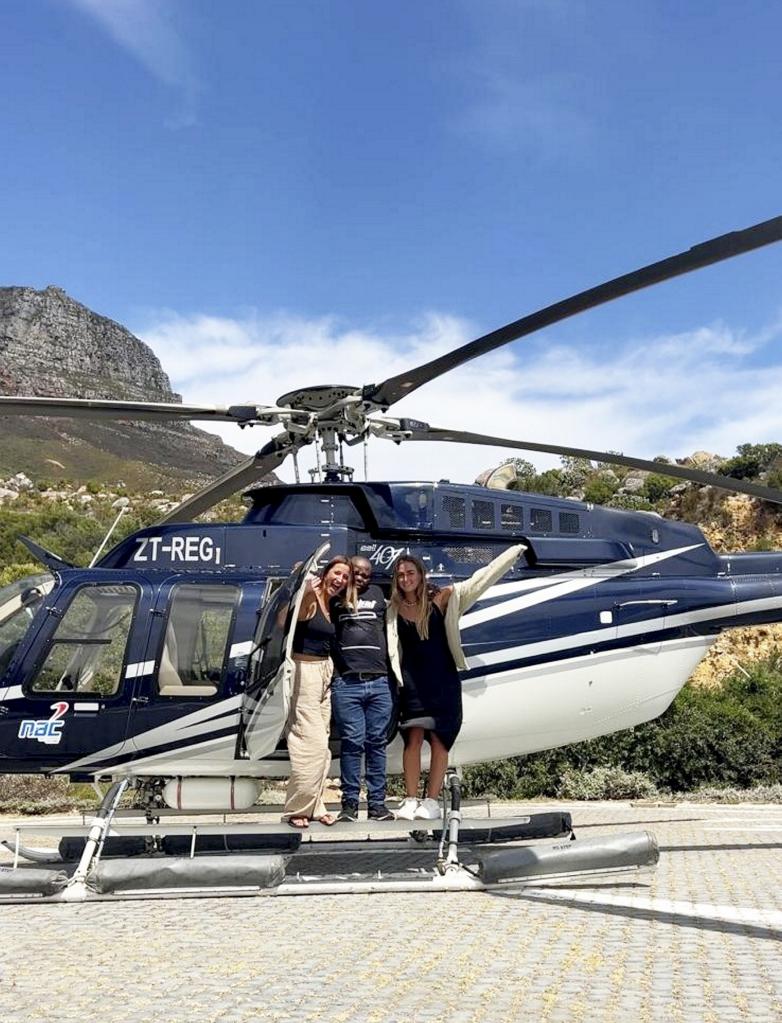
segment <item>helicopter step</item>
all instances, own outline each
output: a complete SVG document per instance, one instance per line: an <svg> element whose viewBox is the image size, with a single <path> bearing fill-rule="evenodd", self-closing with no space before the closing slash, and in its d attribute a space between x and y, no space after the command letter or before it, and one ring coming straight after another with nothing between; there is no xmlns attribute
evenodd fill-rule
<svg viewBox="0 0 782 1023"><path fill-rule="evenodd" d="M165 855L177 855L181 853L232 852L278 848L296 850L303 844L323 845L326 838L366 843L414 837L417 844L440 839L443 829L442 821L409 821L405 820L341 822L328 826L314 821L304 830L294 829L282 822L163 823L157 822L133 823L113 820L104 842L102 857L126 857L148 853L151 840L158 840L155 851ZM505 818L480 817L464 819L461 824L462 842L486 844L568 836L572 834L572 821L569 813L555 812ZM15 842L4 840L1 844L16 855L39 863L66 862L80 859L88 839L84 836L88 824L70 825L38 823L14 825ZM22 835L60 835L59 849L29 847L21 841Z"/></svg>

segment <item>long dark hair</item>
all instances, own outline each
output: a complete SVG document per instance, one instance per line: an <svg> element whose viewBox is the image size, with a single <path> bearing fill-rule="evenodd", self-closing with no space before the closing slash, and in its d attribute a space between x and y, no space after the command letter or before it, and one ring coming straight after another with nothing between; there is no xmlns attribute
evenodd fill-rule
<svg viewBox="0 0 782 1023"><path fill-rule="evenodd" d="M416 598L418 602L418 611L415 621L416 628L420 639L424 640L428 639L428 626L432 603L430 590L427 581L426 567L418 557L408 554L402 554L394 565L390 602L398 611L403 600L398 583L398 574L401 565L405 563L412 564L418 571L421 578L416 590Z"/></svg>

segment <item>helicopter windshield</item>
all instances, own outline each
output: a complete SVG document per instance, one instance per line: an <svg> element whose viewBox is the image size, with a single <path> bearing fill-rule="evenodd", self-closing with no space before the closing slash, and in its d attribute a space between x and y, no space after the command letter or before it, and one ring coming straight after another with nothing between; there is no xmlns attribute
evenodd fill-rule
<svg viewBox="0 0 782 1023"><path fill-rule="evenodd" d="M0 675L4 672L40 605L43 598L51 589L55 579L48 573L24 578L0 589Z"/></svg>
<svg viewBox="0 0 782 1023"><path fill-rule="evenodd" d="M111 695L118 690L130 628L138 597L137 588L131 585L82 585L65 611L52 638L46 658L32 682L32 692L59 691Z"/></svg>

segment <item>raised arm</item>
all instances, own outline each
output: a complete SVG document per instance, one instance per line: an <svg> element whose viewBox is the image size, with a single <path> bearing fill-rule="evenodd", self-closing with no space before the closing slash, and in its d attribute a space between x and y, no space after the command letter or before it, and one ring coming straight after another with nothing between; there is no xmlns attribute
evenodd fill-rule
<svg viewBox="0 0 782 1023"><path fill-rule="evenodd" d="M526 549L526 545L521 544L510 547L486 565L481 567L466 580L459 582L448 588L452 591L446 602L446 606L451 599L457 599L459 603L459 615L465 613L483 594L488 589L508 572L518 558Z"/></svg>

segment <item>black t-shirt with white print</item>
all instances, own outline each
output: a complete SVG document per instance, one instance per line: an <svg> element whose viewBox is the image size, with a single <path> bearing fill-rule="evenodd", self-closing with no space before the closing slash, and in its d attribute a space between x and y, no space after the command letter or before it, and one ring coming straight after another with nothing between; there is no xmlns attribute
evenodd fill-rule
<svg viewBox="0 0 782 1023"><path fill-rule="evenodd" d="M347 606L340 597L333 598L330 605L331 617L336 633L332 651L336 675L354 672L388 674L387 647L385 632L385 614L386 602L380 587L371 584L363 593L358 595L355 610Z"/></svg>

